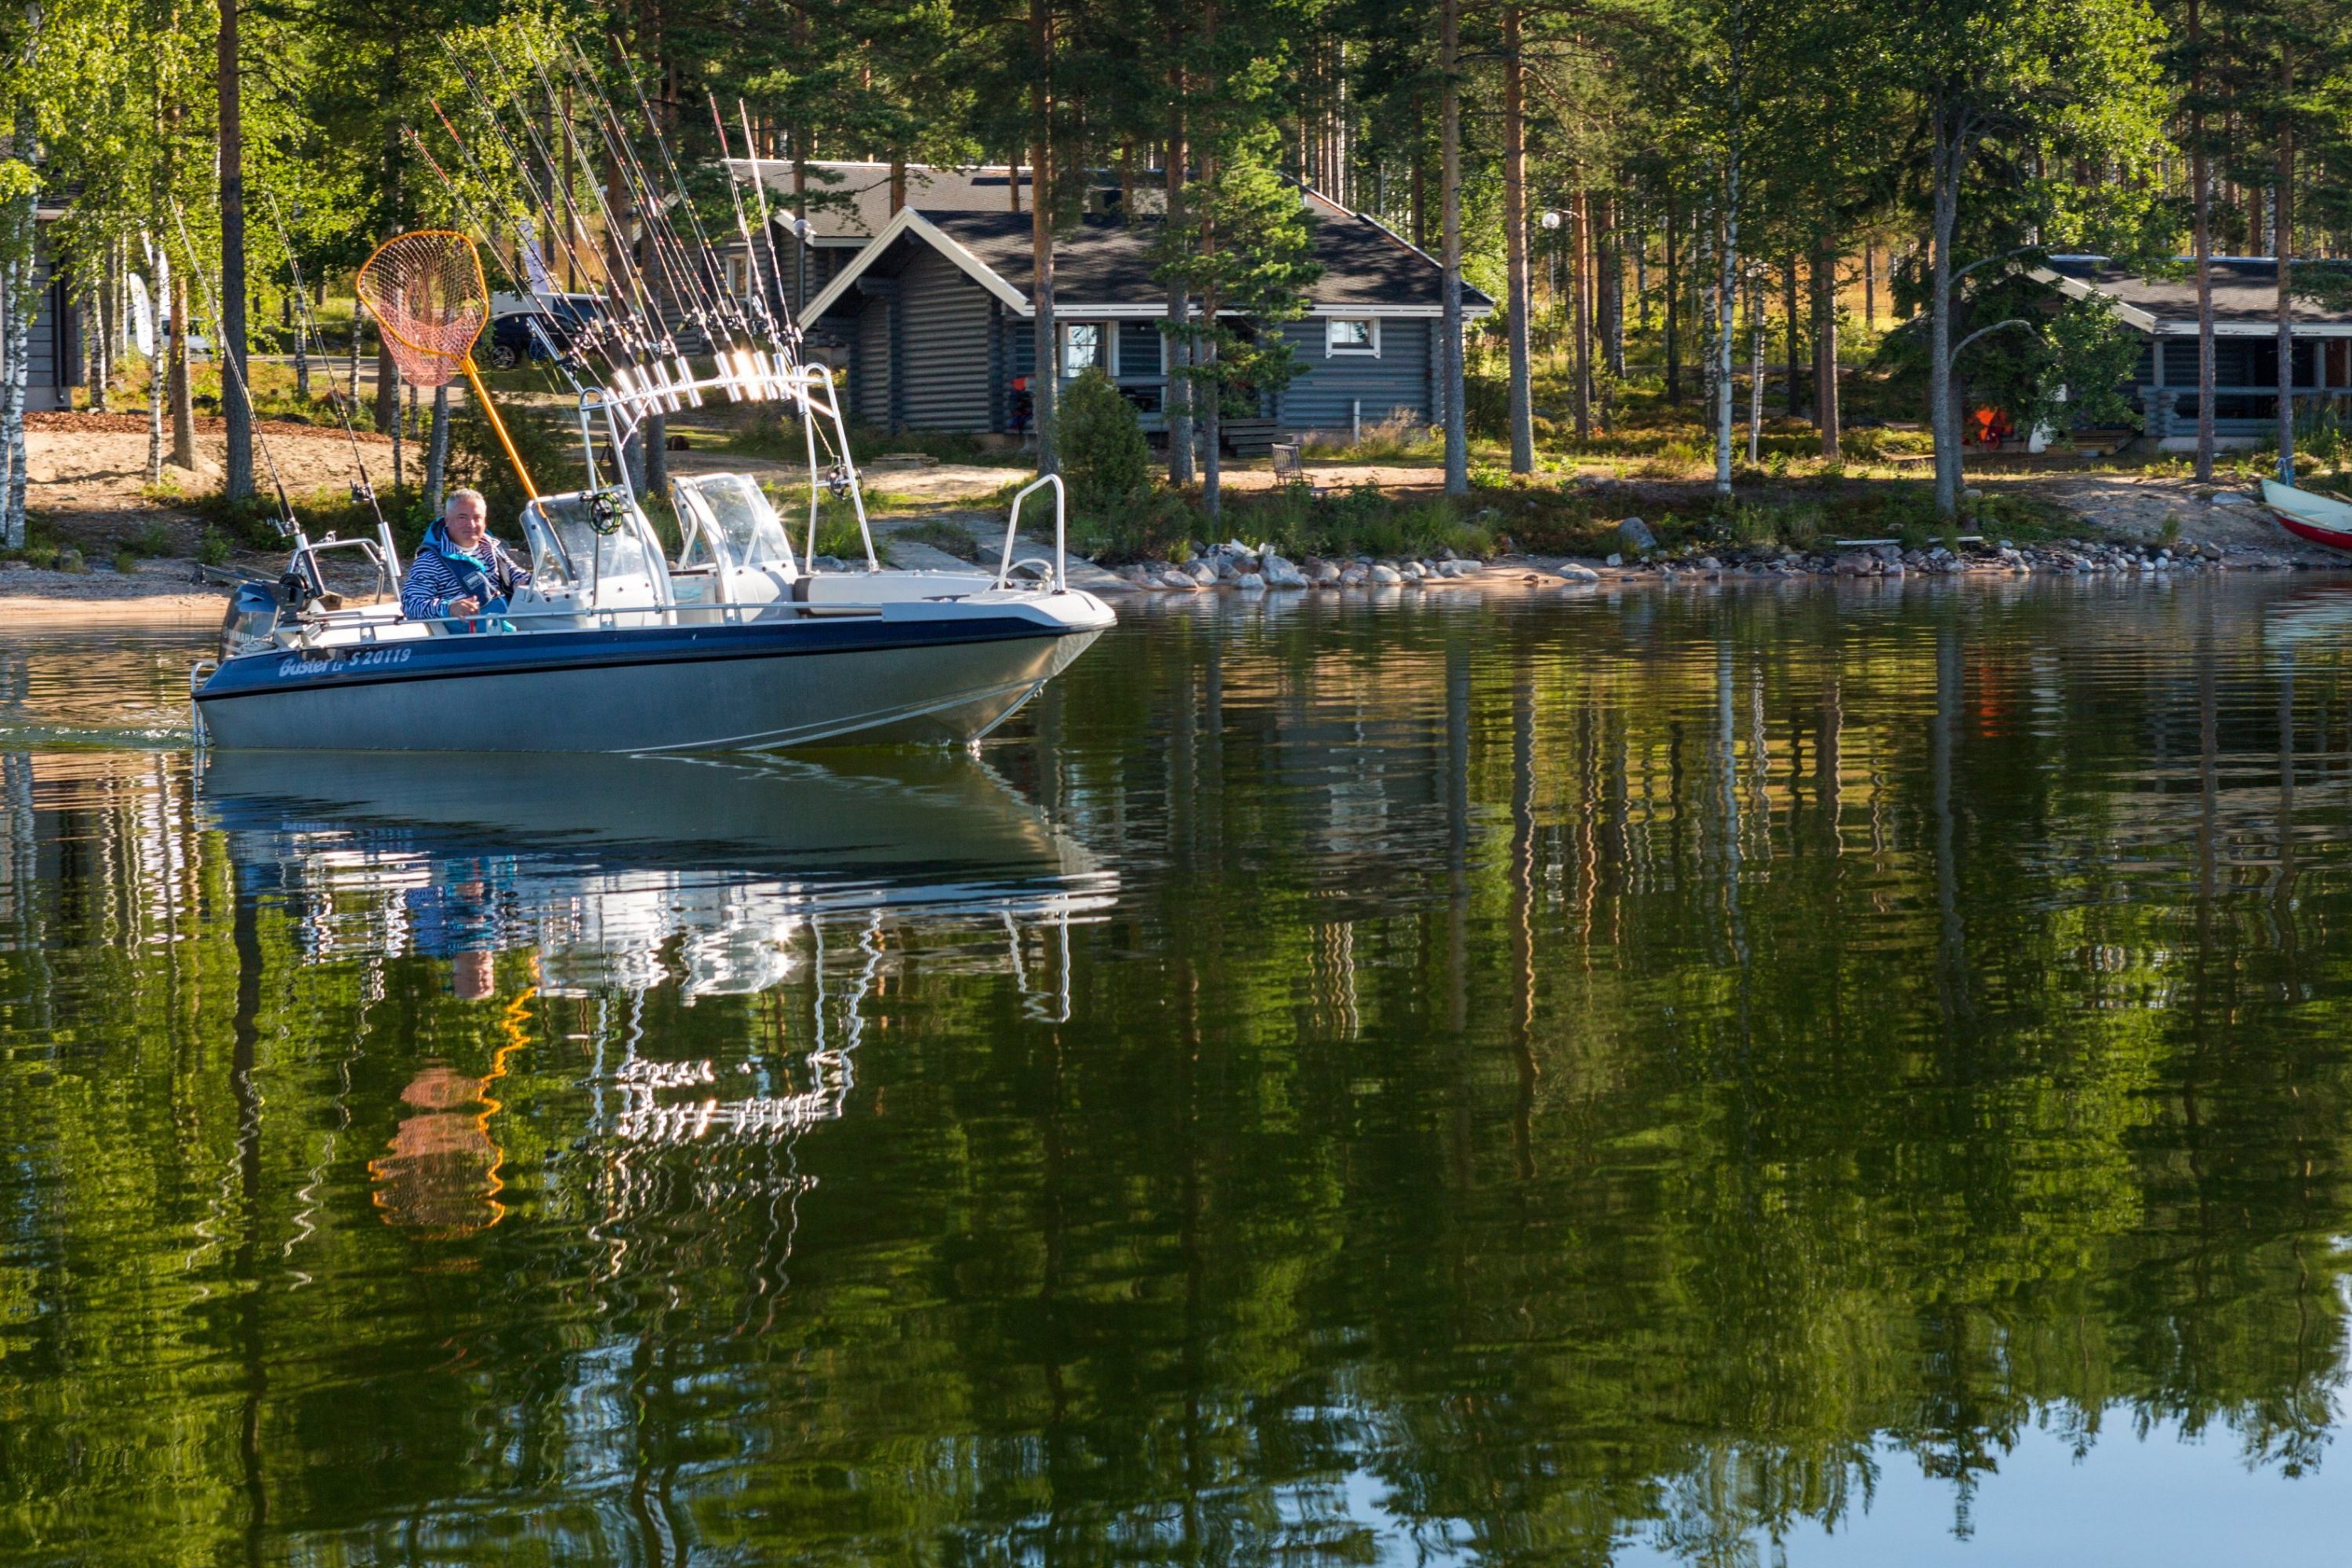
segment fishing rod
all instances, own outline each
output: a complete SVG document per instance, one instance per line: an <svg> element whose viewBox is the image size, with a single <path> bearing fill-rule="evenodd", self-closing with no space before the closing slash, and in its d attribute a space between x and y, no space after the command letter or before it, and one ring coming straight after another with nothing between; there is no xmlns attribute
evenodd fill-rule
<svg viewBox="0 0 2352 1568"><path fill-rule="evenodd" d="M616 35L609 37L680 203L685 210L697 244L698 257L708 269L718 296L736 305L738 315L747 328L752 324L726 289L715 252L705 232L685 181L669 147L667 140Z"/></svg>
<svg viewBox="0 0 2352 1568"><path fill-rule="evenodd" d="M486 216L431 155L422 138L413 128L403 126L403 132L485 237L495 234L495 227L484 220ZM578 377L572 373L577 352L572 345L559 349L541 327L536 311L526 313L526 328L575 393L583 390ZM536 292L526 277L520 274L493 244L490 247L492 256L520 298L536 300ZM481 174L460 142L459 149L478 178ZM442 122L456 136L445 115ZM587 369L583 360L579 368Z"/></svg>
<svg viewBox="0 0 2352 1568"><path fill-rule="evenodd" d="M518 210L514 215L519 239L529 235L536 257L534 209L552 212L526 166L517 163L516 173L524 188L525 201L509 201ZM490 179L464 136L458 131L436 98L428 98L428 102L470 174L487 189L499 189L498 184ZM524 296L535 296L539 290L529 279L527 261L524 275L518 276L512 267L505 264L501 266ZM566 245L575 268L580 257ZM465 200L445 175L445 183L450 184L453 196ZM545 259L539 256L543 274Z"/></svg>
<svg viewBox="0 0 2352 1568"><path fill-rule="evenodd" d="M761 237L769 257L771 279L774 288L776 308L782 310L779 348L796 365L802 333L793 312L797 307L784 307L782 294L782 273L774 244L773 227L768 205L765 183L755 150L746 105L739 96L739 117L742 125L752 183L759 211Z"/></svg>
<svg viewBox="0 0 2352 1568"><path fill-rule="evenodd" d="M752 287L752 296L772 339L778 336L767 301L767 291L760 270L757 247L752 243L740 191L730 168L728 180L728 187L738 232L744 247ZM706 94L718 139L722 164L726 164L730 157L727 131L713 92L707 89Z"/></svg>
<svg viewBox="0 0 2352 1568"><path fill-rule="evenodd" d="M266 190L263 195L286 256L297 303L297 330L299 342L317 342L322 370L329 382L330 400L345 432L360 478L354 488L355 499L363 499L375 519L381 539L390 550L390 527L381 509L350 412L358 398L355 381L347 405L335 378L331 357L310 305L308 289L291 237L273 193ZM388 563L397 558L387 554Z"/></svg>
<svg viewBox="0 0 2352 1568"><path fill-rule="evenodd" d="M575 276L584 258L572 235L585 232L585 226L567 184L558 177L554 160L539 139L527 110L517 111L524 130L548 166L549 177L545 187L533 176L530 162L508 134L498 105L470 66L445 38L441 42L444 52L459 74L530 197L553 218L558 204L548 199L547 191L553 190L562 195L564 221L559 241ZM606 335L622 333L621 313L632 308L625 294L611 302L620 307L608 321L601 312L593 324L598 345ZM604 271L609 287L613 281L609 267L600 264L590 271Z"/></svg>
<svg viewBox="0 0 2352 1568"><path fill-rule="evenodd" d="M472 68L446 38L439 41L443 50L473 97L473 104L482 111L482 119L489 122L489 135L496 136L506 153L506 162L515 169L515 178L522 182L522 190L534 206L548 214L548 228L555 231L555 202L548 199L548 191L557 191L564 199L564 216L569 219L554 240L564 248L564 257L576 274L583 262L579 247L571 237L579 228L579 209L572 199L572 193L555 174L555 161L546 153L546 143L541 143L530 113L520 113L525 135L530 136L548 165L548 184L541 185L531 174L531 161L506 132L506 121L499 113L499 108ZM472 152L440 107L440 100L433 104L433 112L439 116L469 167L478 167Z"/></svg>
<svg viewBox="0 0 2352 1568"><path fill-rule="evenodd" d="M588 99L608 155L639 212L646 238L666 272L684 286L673 289L678 302L703 332L715 350L720 339L736 335L721 300L725 291L708 289L698 268L691 264L683 238L668 222L666 205L635 152L618 114L584 70L585 59L574 51L566 54L565 66L576 90Z"/></svg>
<svg viewBox="0 0 2352 1568"><path fill-rule="evenodd" d="M666 320L655 306L642 268L626 241L626 231L613 208L601 182L591 179L590 188L604 227L607 252L621 264L616 268L607 262L607 276L625 276L635 293L648 358L662 354L684 357ZM589 161L579 142L576 129L566 117L562 125L565 149L585 165ZM536 58L526 51L524 58L552 106L558 96ZM538 140L535 128L531 128L525 122L535 143ZM485 45L494 61L499 57Z"/></svg>
<svg viewBox="0 0 2352 1568"><path fill-rule="evenodd" d="M215 355L224 368L224 396L227 382L233 380L248 418L251 434L268 468L279 504L281 534L293 540L299 550L307 550L309 543L294 510L267 437L246 375L237 355L226 342L218 295L210 274L202 268L185 224L184 211L175 198L172 205L176 227L192 272L195 274L217 332L224 333ZM311 563L313 585L322 593L325 585L314 558Z"/></svg>
<svg viewBox="0 0 2352 1568"><path fill-rule="evenodd" d="M664 334L647 300L642 279L635 273L633 260L623 253L623 266L616 268L609 257L599 254L597 266L613 295L607 302L619 305L611 327L634 359L656 351ZM519 95L509 95L517 100L517 116L548 174L548 186L560 192L571 231L584 236L590 230L568 182L561 177L559 159L551 152ZM509 156L529 179L529 165L507 133L497 105L470 68L445 40L444 47L486 114ZM487 40L483 47L492 65L511 77ZM576 267L582 258L581 247L567 236L566 249ZM609 222L609 210L604 207L601 190L591 182ZM576 139L566 142L576 153Z"/></svg>

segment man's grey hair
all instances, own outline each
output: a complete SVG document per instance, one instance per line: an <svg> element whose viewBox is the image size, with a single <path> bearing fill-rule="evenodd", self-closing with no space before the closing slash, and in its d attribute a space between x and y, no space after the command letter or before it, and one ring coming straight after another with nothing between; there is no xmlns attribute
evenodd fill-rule
<svg viewBox="0 0 2352 1568"><path fill-rule="evenodd" d="M486 499L479 490L468 488L461 488L446 492L443 511L445 517L448 515L452 507L457 502L469 500L481 507L486 516L488 510Z"/></svg>

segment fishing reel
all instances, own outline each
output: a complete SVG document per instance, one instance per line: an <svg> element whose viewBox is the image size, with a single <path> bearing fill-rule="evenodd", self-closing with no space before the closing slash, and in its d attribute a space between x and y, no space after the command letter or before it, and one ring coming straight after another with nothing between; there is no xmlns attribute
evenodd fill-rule
<svg viewBox="0 0 2352 1568"><path fill-rule="evenodd" d="M850 479L845 465L836 463L825 471L824 481L825 487L832 499L837 501L847 499L850 492Z"/></svg>

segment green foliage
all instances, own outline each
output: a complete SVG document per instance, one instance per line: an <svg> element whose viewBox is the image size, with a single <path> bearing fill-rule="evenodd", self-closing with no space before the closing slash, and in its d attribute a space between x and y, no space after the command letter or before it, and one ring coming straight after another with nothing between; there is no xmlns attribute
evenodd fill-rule
<svg viewBox="0 0 2352 1568"><path fill-rule="evenodd" d="M1149 483L1150 454L1133 405L1100 369L1091 367L1063 390L1056 446L1073 511L1096 513Z"/></svg>
<svg viewBox="0 0 2352 1568"><path fill-rule="evenodd" d="M1278 173L1279 146L1269 126L1240 136L1217 167L1215 178L1193 184L1182 221L1164 224L1153 242L1154 276L1162 283L1196 295L1198 314L1176 335L1196 345L1195 363L1184 372L1207 396L1224 397L1244 389L1251 396L1277 393L1302 372L1286 336L1257 328L1303 317L1308 290L1322 272L1309 254L1313 217L1298 200L1296 188Z"/></svg>
<svg viewBox="0 0 2352 1568"><path fill-rule="evenodd" d="M2142 420L2131 405L2130 384L2143 341L2105 301L2079 300L2067 303L2043 326L2035 391L2019 424L2022 430L2045 426L2060 432L2088 426L2138 428Z"/></svg>
<svg viewBox="0 0 2352 1568"><path fill-rule="evenodd" d="M470 402L451 411L449 470L452 485L478 489L484 495L494 529L509 528L529 499L486 418ZM509 401L499 409L506 428L539 490L552 491L573 489L583 482L582 457L575 428L532 405Z"/></svg>
<svg viewBox="0 0 2352 1568"><path fill-rule="evenodd" d="M226 564L232 555L235 548L234 541L229 534L215 527L206 526L201 534L196 559L207 565L218 566Z"/></svg>

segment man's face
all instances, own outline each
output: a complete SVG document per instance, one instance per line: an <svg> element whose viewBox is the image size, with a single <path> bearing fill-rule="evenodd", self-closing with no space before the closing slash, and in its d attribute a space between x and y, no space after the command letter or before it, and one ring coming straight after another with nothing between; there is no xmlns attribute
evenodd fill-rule
<svg viewBox="0 0 2352 1568"><path fill-rule="evenodd" d="M470 550L481 538L486 531L486 507L482 501L469 498L455 498L447 504L444 518L445 531L453 544L461 550Z"/></svg>

